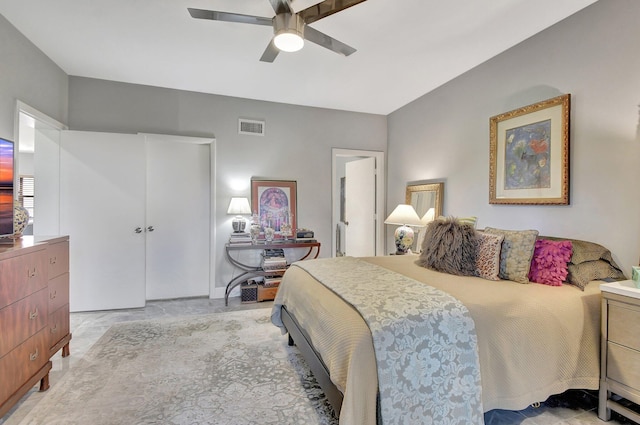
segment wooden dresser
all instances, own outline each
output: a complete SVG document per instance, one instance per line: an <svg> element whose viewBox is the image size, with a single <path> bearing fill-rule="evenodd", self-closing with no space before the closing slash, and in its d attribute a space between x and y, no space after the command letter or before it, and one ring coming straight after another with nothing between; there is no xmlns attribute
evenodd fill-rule
<svg viewBox="0 0 640 425"><path fill-rule="evenodd" d="M25 236L13 243L3 242L0 246L0 415L1 418L20 398L39 382L41 392L49 388L48 375L51 368L51 357L62 348L62 356L69 355L69 342L71 338L69 319L69 242L68 237L37 238Z"/></svg>

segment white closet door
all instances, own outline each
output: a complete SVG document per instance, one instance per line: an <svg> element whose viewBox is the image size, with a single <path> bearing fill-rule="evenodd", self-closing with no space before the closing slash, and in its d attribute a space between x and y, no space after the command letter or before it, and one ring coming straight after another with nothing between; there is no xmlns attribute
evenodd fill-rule
<svg viewBox="0 0 640 425"><path fill-rule="evenodd" d="M145 305L145 196L145 144L141 136L90 132L63 131L61 135L60 166L60 233L70 235L70 310L81 311L141 307Z"/></svg>
<svg viewBox="0 0 640 425"><path fill-rule="evenodd" d="M146 298L150 300L209 295L210 233L210 144L202 144L201 139L173 136L145 135L147 151L147 162L146 265Z"/></svg>

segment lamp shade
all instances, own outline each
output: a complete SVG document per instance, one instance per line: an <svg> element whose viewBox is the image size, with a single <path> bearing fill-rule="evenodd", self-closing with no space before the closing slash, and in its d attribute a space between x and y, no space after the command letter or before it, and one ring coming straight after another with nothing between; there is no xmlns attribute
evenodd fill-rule
<svg viewBox="0 0 640 425"><path fill-rule="evenodd" d="M399 204L387 218L384 222L385 224L400 225L423 226L424 225L420 218L413 207L413 206L406 204Z"/></svg>
<svg viewBox="0 0 640 425"><path fill-rule="evenodd" d="M435 219L435 209L433 208L429 208L429 210L425 213L421 219L423 225L425 225L425 226Z"/></svg>
<svg viewBox="0 0 640 425"><path fill-rule="evenodd" d="M242 215L246 215L251 214L251 208L247 197L232 197L228 207L227 214Z"/></svg>

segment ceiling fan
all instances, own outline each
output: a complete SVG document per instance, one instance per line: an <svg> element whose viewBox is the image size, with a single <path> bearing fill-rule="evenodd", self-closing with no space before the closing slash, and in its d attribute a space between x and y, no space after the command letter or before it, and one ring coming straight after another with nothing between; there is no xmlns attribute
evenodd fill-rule
<svg viewBox="0 0 640 425"><path fill-rule="evenodd" d="M193 18L270 26L274 27L274 36L259 61L268 62L273 62L280 51L294 52L301 49L304 43L303 39L307 40L344 56L349 56L357 50L309 26L309 24L323 18L365 1L366 0L326 0L295 13L290 5L290 0L269 0L276 14L273 18L191 8L187 9Z"/></svg>

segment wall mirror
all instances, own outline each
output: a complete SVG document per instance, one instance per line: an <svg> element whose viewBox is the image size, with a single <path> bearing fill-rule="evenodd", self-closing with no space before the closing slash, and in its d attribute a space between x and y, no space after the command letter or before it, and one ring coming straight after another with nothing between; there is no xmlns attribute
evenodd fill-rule
<svg viewBox="0 0 640 425"><path fill-rule="evenodd" d="M434 208L434 217L436 218L442 215L443 196L444 186L444 182L435 182L437 183L421 184L408 184L406 190L406 203L412 205L421 219L424 216L430 208Z"/></svg>
<svg viewBox="0 0 640 425"><path fill-rule="evenodd" d="M434 213L433 217L437 218L442 215L443 207L443 202L444 182L420 183L409 183L406 188L406 199L405 203L413 206L420 218L423 218L426 213L433 207ZM416 252L420 251L424 234L423 229L416 229L417 236L415 238L412 251Z"/></svg>

